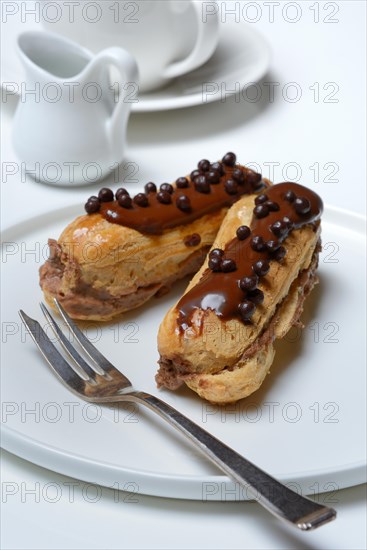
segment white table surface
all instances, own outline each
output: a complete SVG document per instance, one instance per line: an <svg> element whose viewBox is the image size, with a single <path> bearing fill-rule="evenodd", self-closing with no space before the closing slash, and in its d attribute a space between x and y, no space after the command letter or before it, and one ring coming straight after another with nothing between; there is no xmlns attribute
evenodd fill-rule
<svg viewBox="0 0 367 550"><path fill-rule="evenodd" d="M128 186L135 190L147 181L170 181L192 168L199 158L217 159L229 150L236 151L241 162L257 162L269 177L269 163L275 163L274 182L295 178L292 169L284 176L288 163L296 163L302 175L299 181L320 193L326 203L363 214L365 210L365 73L365 29L366 3L362 1L331 2L338 9L337 24L322 21L331 8L320 2L320 23L314 23L313 2L296 2L303 10L298 23L288 23L282 16L283 1L275 10L275 22L269 22L269 8L261 1L262 15L255 28L266 34L274 52L272 68L261 84L264 99L256 103L228 98L222 102L177 111L132 115L129 123L127 160L137 164L140 183ZM365 486L359 486L335 493L338 520L312 533L301 533L280 524L254 503L208 503L164 499L137 495L136 502L124 502L125 494L118 496L110 489L92 490L88 485L30 464L4 451L2 455L2 505L1 540L3 549L171 548L326 549L362 549L367 548ZM102 185L69 189L41 185L29 179L23 182L17 174L1 182L2 226L6 227L38 212L44 212L53 207L79 203ZM10 99L3 104L1 152L3 162L17 162L11 143L10 132L16 101ZM294 103L284 100L281 91L289 82L295 82L302 92L300 100ZM274 101L269 101L268 86L264 82L278 82ZM333 97L338 102L328 103L323 101L332 90L338 90ZM311 168L319 163L320 175L318 183ZM319 85L320 97L318 103L314 98L315 82ZM338 168L331 183L327 177L332 167ZM70 485L76 483L72 497ZM95 494L97 502L90 502ZM45 498L44 489L50 489ZM28 493L33 487L35 494Z"/></svg>

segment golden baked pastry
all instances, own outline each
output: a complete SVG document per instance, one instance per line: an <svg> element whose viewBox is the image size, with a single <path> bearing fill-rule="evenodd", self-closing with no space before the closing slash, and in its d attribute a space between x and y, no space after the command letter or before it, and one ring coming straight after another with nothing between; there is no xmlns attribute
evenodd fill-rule
<svg viewBox="0 0 367 550"><path fill-rule="evenodd" d="M175 281L198 270L202 264L229 207L243 195L258 192L270 183L261 179L261 175L236 163L236 156L232 153L226 153L221 162L212 163L204 159L198 163L198 168L187 177L178 178L174 184L163 183L158 191L153 182L146 184L144 193L140 193L132 199L125 189L120 189L114 194L110 189L102 189L97 197L91 197L85 206L88 215L80 216L65 229L58 240L49 240L50 256L40 270L40 283L47 301L52 307L55 296L71 317L78 319L105 321L142 304L150 298L163 292Z"/></svg>
<svg viewBox="0 0 367 550"><path fill-rule="evenodd" d="M160 366L156 379L159 386L175 389L184 383L205 399L216 404L232 403L249 395L259 388L270 368L274 357L274 340L285 336L292 325L298 324L304 300L317 281L316 272L320 247L320 218L323 208L321 199L310 190L298 184L284 183L272 186L254 200L254 196L245 196L232 206L222 224L213 247L201 269L194 277L181 299L166 315L159 329L158 342Z"/></svg>

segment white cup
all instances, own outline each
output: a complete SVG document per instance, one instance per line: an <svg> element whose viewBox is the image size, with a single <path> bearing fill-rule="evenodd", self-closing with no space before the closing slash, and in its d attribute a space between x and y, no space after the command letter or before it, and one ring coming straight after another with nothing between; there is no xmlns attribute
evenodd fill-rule
<svg viewBox="0 0 367 550"><path fill-rule="evenodd" d="M205 63L212 55L217 45L219 36L219 20L215 13L206 18L204 12L205 2L194 0L139 0L133 1L117 0L101 0L97 2L88 2L82 0L77 3L67 2L56 3L43 0L43 7L41 14L42 23L48 30L58 33L75 41L95 53L112 46L122 47L130 52L136 59L139 71L141 91L150 91L168 84L170 80L193 70Z"/></svg>

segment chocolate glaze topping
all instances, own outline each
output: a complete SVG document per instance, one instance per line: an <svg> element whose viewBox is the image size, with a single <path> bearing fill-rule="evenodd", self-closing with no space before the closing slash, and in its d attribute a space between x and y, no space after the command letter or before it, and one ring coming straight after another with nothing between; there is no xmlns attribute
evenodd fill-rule
<svg viewBox="0 0 367 550"><path fill-rule="evenodd" d="M223 157L223 161L212 164L205 159L198 163L198 169L192 171L190 177L178 179L175 186L163 183L158 191L152 181L145 187L146 195L141 193L132 200L124 189L120 190L117 200L106 201L112 192L104 189L102 198L90 198L85 207L87 213L91 214L98 211L107 221L129 227L146 234L161 234L165 230L181 225L190 223L206 214L211 213L224 207L229 207L243 195L261 191L267 186L261 179L261 175L241 165L235 164L236 156L232 153L228 153Z"/></svg>
<svg viewBox="0 0 367 550"><path fill-rule="evenodd" d="M266 275L269 270L269 261L281 261L286 253L285 247L280 245L291 231L308 224L313 224L320 219L323 209L323 203L319 196L309 189L298 184L286 182L267 188L265 198L258 197L255 202L260 205L270 201L278 205L280 209L274 210L269 208L266 216L257 216L256 205L250 227L252 233L246 238L241 240L241 233L229 242L224 249L222 257L236 261L236 270L230 272L220 268L220 258L216 259L211 252L210 266L204 272L199 282L188 292L181 299L177 305L179 329L183 331L190 326L193 313L197 309L214 311L216 315L224 320L239 317L245 322L249 321L256 308L251 306L261 303L263 297L261 291L255 288L258 280ZM253 238L257 242L270 245L265 247L254 246ZM213 260L217 260L215 266Z"/></svg>

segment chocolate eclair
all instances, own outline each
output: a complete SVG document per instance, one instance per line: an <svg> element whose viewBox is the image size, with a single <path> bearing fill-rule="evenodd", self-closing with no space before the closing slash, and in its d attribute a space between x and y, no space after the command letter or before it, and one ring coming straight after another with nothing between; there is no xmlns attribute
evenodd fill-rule
<svg viewBox="0 0 367 550"><path fill-rule="evenodd" d="M205 399L216 404L232 403L249 395L259 388L270 368L274 357L274 340L285 336L291 326L299 324L305 298L317 282L316 272L320 245L321 217L323 206L320 197L310 190L298 184L285 182L268 188L257 196L244 196L232 206L224 219L213 246L204 263L177 304L167 313L159 329L158 346L160 357L157 384L174 390L184 383Z"/></svg>
<svg viewBox="0 0 367 550"><path fill-rule="evenodd" d="M259 194L271 184L255 172L237 163L234 153L227 153L220 162L212 163L205 159L201 160L189 176L178 178L174 184L164 183L159 186L152 182L145 184L144 191L132 197L123 187L114 192L110 189L101 189L98 196L90 197L85 206L87 214L79 217L65 229L58 240L49 239L50 257L40 269L40 283L48 304L53 305L52 298L56 297L71 317L78 319L106 321L124 312L139 306L153 296L163 293L177 280L198 270L204 261L207 253L230 206L243 196Z"/></svg>

